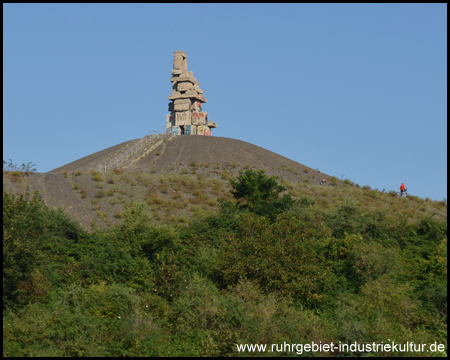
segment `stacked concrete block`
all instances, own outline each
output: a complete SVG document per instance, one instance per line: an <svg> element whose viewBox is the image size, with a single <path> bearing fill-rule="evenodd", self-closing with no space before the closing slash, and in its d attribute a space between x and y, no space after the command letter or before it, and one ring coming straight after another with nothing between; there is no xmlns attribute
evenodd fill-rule
<svg viewBox="0 0 450 360"><path fill-rule="evenodd" d="M202 104L207 102L203 95L203 91L200 89L198 81L193 77L193 72L187 70L187 54L181 51L174 51L173 67L171 80L172 84L172 94L168 97L171 101L168 109L170 113L166 118L166 132L178 135L207 135L211 136L211 129L217 127L216 123L208 120L208 113L202 111Z"/></svg>

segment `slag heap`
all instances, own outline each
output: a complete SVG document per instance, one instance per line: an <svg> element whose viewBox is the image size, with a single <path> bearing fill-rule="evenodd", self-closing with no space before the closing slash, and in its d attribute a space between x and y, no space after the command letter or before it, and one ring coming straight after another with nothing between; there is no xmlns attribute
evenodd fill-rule
<svg viewBox="0 0 450 360"><path fill-rule="evenodd" d="M185 52L175 50L174 54L173 67L171 81L173 83L172 90L172 94L167 98L170 100L169 107L170 114L167 115L166 122L167 133L172 133L175 135L207 135L211 136L211 129L217 127L217 124L208 120L208 113L202 111L202 103L208 102L203 96L203 91L200 89L198 81L193 77L193 72L187 70L187 56Z"/></svg>

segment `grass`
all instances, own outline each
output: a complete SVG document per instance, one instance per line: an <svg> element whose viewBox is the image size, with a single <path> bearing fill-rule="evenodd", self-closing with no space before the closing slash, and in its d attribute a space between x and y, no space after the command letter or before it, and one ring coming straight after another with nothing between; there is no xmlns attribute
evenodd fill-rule
<svg viewBox="0 0 450 360"><path fill-rule="evenodd" d="M283 165L276 169L279 170L285 171L291 173L295 175L299 175L299 172L290 166L283 164L285 165Z"/></svg>
<svg viewBox="0 0 450 360"><path fill-rule="evenodd" d="M169 187L168 185L164 183L160 183L157 188L164 194L168 194L169 192Z"/></svg>
<svg viewBox="0 0 450 360"><path fill-rule="evenodd" d="M81 199L92 201L92 211L99 210L106 212L100 224L115 223L119 221L117 216L131 199L141 198L145 200L146 207L156 221L162 223L174 221L180 224L187 224L192 216L204 216L217 208L217 199L228 201L233 199L229 192L230 186L227 181L233 175L230 169L218 169L219 176L198 171L194 177L188 173L195 167L205 168L205 164L200 165L196 162L190 162L188 167L183 168L182 174L161 174L148 172L110 174L105 177L105 182L94 180L101 174L89 173L84 175L80 172L79 178L71 185L73 190L79 192ZM354 198L364 211L375 208L381 208L390 215L407 217L408 222L414 222L419 216L436 214L436 218L446 218L447 200L435 201L428 199L422 199L412 195L405 199L398 196L397 191L381 191L365 186L361 188L346 178L342 182L333 177L327 178L327 183L334 186L319 186L316 180L306 179L301 182L290 182L284 179L279 180L297 200L302 196L313 196L324 209L331 209L347 198ZM282 165L279 169L292 173L297 170ZM107 184L116 184L111 187L105 186ZM233 167L232 162L228 167ZM207 164L212 168L215 166Z"/></svg>
<svg viewBox="0 0 450 360"><path fill-rule="evenodd" d="M97 172L92 172L91 177L92 175L92 180L97 182L102 181L103 181L103 177Z"/></svg>
<svg viewBox="0 0 450 360"><path fill-rule="evenodd" d="M231 177L230 173L226 170L224 170L220 173L220 177L224 180L227 180L231 178Z"/></svg>
<svg viewBox="0 0 450 360"><path fill-rule="evenodd" d="M198 162L194 161L191 161L189 165L189 166L194 168L197 169L199 168L199 166Z"/></svg>
<svg viewBox="0 0 450 360"><path fill-rule="evenodd" d="M158 205L162 204L164 200L156 193L152 192L143 198L148 202L148 204L152 205L156 204Z"/></svg>
<svg viewBox="0 0 450 360"><path fill-rule="evenodd" d="M83 199L87 198L87 194L86 190L82 189L80 191L81 198Z"/></svg>
<svg viewBox="0 0 450 360"><path fill-rule="evenodd" d="M182 195L177 191L176 191L171 195L171 199L175 200L183 198L182 197Z"/></svg>
<svg viewBox="0 0 450 360"><path fill-rule="evenodd" d="M103 189L99 189L97 193L94 196L97 198L103 198L105 195L105 193Z"/></svg>

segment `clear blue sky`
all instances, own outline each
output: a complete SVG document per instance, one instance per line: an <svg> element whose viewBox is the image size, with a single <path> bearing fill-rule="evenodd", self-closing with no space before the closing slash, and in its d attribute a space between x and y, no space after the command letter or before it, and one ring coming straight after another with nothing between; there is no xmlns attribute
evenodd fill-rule
<svg viewBox="0 0 450 360"><path fill-rule="evenodd" d="M193 71L208 101L203 108L218 125L212 135L243 140L267 149L328 174L380 189L396 190L403 181L411 194L439 201L447 197L447 4L438 4L86 4L3 4L3 158L18 164L35 162L39 172L45 172L116 144L141 137L165 125L174 50L187 52L188 69Z"/></svg>

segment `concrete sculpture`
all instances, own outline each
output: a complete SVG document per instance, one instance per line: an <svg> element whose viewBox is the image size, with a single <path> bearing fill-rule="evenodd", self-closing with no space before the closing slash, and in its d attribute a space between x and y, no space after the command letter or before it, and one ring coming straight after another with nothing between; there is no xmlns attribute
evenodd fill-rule
<svg viewBox="0 0 450 360"><path fill-rule="evenodd" d="M167 98L172 101L168 104L170 113L166 118L166 132L176 135L207 135L211 136L211 129L217 127L217 124L208 120L208 113L202 111L202 103L208 102L203 96L203 91L200 89L198 81L193 77L193 72L187 70L187 56L185 52L181 51L174 51L173 67L171 80L172 84L172 94Z"/></svg>

